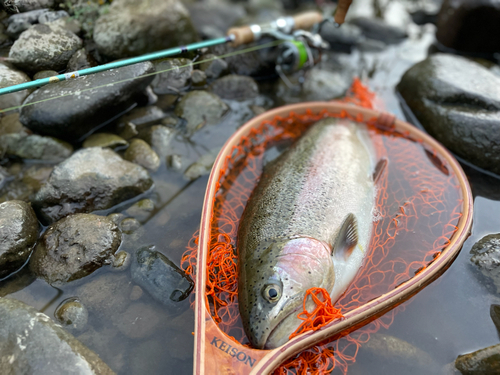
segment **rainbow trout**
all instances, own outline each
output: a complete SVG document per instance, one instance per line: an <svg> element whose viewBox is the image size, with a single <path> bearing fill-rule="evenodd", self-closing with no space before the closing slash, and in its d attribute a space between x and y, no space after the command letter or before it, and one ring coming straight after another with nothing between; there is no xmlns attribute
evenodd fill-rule
<svg viewBox="0 0 500 375"><path fill-rule="evenodd" d="M245 331L252 345L256 348L272 349L284 344L301 323L297 316L303 309L303 303L306 291L314 287L325 288L329 293L334 303L353 280L361 265L371 237L375 203L375 192L374 169L381 171L386 163L379 163L375 169L371 157L372 146L365 126L346 120L329 118L317 122L292 146L275 160L266 165L260 180L253 192L243 214L238 231L239 277L239 307Z"/></svg>

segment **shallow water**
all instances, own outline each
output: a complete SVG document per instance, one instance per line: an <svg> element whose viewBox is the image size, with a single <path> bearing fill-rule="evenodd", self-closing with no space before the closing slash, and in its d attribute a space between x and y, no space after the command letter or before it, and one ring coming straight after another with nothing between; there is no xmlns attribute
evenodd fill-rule
<svg viewBox="0 0 500 375"><path fill-rule="evenodd" d="M413 297L395 317L392 325L387 329L381 328L377 334L392 336L411 344L429 355L432 360L424 368L411 353L363 345L356 358L356 363L349 367L349 374L389 374L452 373L453 367L447 367L458 355L498 343L499 336L489 316L491 303L500 303L500 299L471 266L469 252L473 244L487 234L500 232L500 180L485 176L469 167L465 167L474 192L475 209L472 233L455 262L439 279ZM152 332L145 336L118 328L124 319L111 308L103 312L90 312L89 324L83 332L71 332L96 353L118 374L165 373L192 374L192 359L194 316L187 300L180 303L181 310L175 313L168 312L145 293L137 299L131 300L132 286L128 272L112 272L107 266L84 279L61 289L53 288L41 280L35 280L27 271L22 271L7 281L0 283L0 296L7 294L31 305L53 318L56 307L66 298L78 296L82 289L99 283L112 289L108 294L110 299L119 299L136 308L136 320L128 323L136 325L140 332ZM198 228L208 175L188 183L179 172L168 170L164 163L154 175L156 189L147 195L155 201L156 207L140 233L124 237L121 249L135 250L145 245L154 245L178 265L189 239ZM400 45L390 47L381 53L342 55L331 55L331 62L336 59L357 69L357 73L365 78L380 99L380 106L402 118L404 117L393 89L403 72L414 63L423 59L432 40L432 25L422 32L416 29L411 38ZM228 102L232 109L221 124L202 129L189 139L178 135L172 145L172 154L182 155L183 169L209 150L221 147L232 132L253 116L250 105L258 105L267 109L273 106L273 98L262 96L255 100L241 103ZM124 206L116 210L118 212L128 207Z"/></svg>

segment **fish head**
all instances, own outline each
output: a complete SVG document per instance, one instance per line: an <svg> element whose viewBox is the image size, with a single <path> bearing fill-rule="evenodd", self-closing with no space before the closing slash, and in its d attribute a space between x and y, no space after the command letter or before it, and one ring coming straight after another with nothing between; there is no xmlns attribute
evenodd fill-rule
<svg viewBox="0 0 500 375"><path fill-rule="evenodd" d="M241 316L246 333L251 343L255 348L264 349L271 349L282 345L288 341L291 334L298 328L302 321L297 316L304 310L304 299L307 290L315 287L324 288L329 291L333 288L335 277L330 246L323 242L309 237L298 237L290 239L276 239L260 245L257 251L261 253L258 260L252 265L244 265L244 277L239 279L246 284L240 288L239 299ZM308 309L313 307L306 305Z"/></svg>

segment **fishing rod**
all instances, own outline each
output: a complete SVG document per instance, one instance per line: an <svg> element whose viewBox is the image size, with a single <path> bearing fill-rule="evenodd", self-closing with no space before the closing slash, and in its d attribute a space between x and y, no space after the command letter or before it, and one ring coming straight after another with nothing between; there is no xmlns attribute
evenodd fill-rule
<svg viewBox="0 0 500 375"><path fill-rule="evenodd" d="M328 47L319 34L319 29L324 22L332 22L338 26L340 25L337 21L343 22L343 18L336 14L335 18L325 17L320 12L310 11L291 17L281 17L267 24L238 27L228 29L228 36L177 47L105 64L91 68L65 73L20 84L0 88L0 95L12 93L28 89L38 88L49 84L63 81L143 62L155 60L187 52L209 47L230 43L232 47L236 47L258 41L265 36L270 36L278 40L284 41L277 59L276 71L286 84L291 85L286 75L303 68L313 66L318 60L318 52ZM304 31L316 25L315 32Z"/></svg>

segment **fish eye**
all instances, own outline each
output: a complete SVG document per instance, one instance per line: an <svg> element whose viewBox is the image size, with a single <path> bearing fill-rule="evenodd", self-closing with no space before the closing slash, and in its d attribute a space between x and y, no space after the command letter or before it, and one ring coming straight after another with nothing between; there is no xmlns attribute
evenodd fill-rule
<svg viewBox="0 0 500 375"><path fill-rule="evenodd" d="M274 284L270 284L266 286L265 287L262 293L264 298L268 301L271 302L277 302L281 297L281 287L278 285Z"/></svg>

